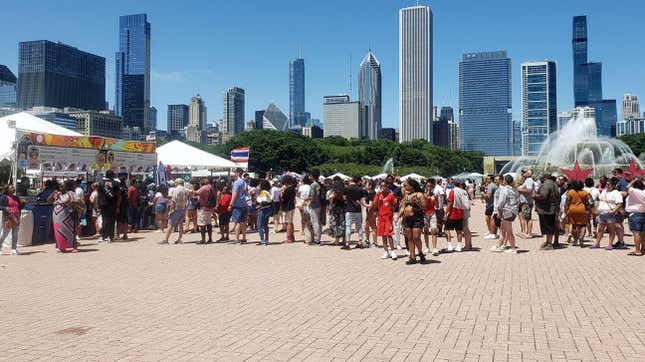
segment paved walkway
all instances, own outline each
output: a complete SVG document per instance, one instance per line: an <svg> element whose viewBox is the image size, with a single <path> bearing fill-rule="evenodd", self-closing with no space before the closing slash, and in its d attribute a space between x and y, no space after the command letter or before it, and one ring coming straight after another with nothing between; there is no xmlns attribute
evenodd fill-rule
<svg viewBox="0 0 645 362"><path fill-rule="evenodd" d="M12 361L34 360L89 361L137 360L228 360L521 360L645 360L645 257L628 257L625 250L611 252L570 247L563 250L538 251L539 239L519 241L525 252L515 255L489 253L492 242L476 237L474 242L482 251L445 254L432 258L432 264L407 266L403 261L381 260L382 249L341 251L338 247L276 244L268 246L221 244L202 246L192 244L159 246L160 234L152 232L135 234L131 240L107 245L85 241L80 254L55 254L53 245L26 247L20 257L0 256L0 275L2 279L0 332L1 359ZM481 204L476 207L472 224L475 231L483 232Z"/></svg>

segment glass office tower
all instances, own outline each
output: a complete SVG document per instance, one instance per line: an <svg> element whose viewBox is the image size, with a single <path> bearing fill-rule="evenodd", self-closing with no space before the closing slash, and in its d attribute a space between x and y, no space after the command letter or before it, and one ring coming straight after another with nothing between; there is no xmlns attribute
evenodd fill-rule
<svg viewBox="0 0 645 362"><path fill-rule="evenodd" d="M146 14L125 15L119 18L119 50L116 54L115 64L116 68L115 87L115 113L123 117L125 126L146 129L150 128L149 120L150 96L150 49L151 29Z"/></svg>
<svg viewBox="0 0 645 362"><path fill-rule="evenodd" d="M459 107L460 147L465 150L480 151L492 156L510 156L513 152L512 142L513 138L512 113L511 59L507 57L506 51L496 51L492 52L468 53L463 55L463 59L459 64Z"/></svg>
<svg viewBox="0 0 645 362"><path fill-rule="evenodd" d="M223 118L227 133L232 136L238 135L244 131L244 123L245 116L244 112L245 102L245 90L237 87L232 87L227 90L224 96L223 103Z"/></svg>
<svg viewBox="0 0 645 362"><path fill-rule="evenodd" d="M556 68L556 63L552 61L543 61L539 62L526 62L521 64L521 84L522 118L521 124L522 134L521 142L522 146L521 154L524 156L530 156L537 155L543 142L548 139L550 134L557 131L558 121L557 117Z"/></svg>
<svg viewBox="0 0 645 362"><path fill-rule="evenodd" d="M573 60L574 72L574 99L576 107L590 106L596 110L596 122L598 135L602 135L612 137L616 135L615 131L616 127L617 112L615 100L604 100L602 90L602 63L598 62L588 62L588 49L587 20L586 16L576 16L573 18L572 37Z"/></svg>
<svg viewBox="0 0 645 362"><path fill-rule="evenodd" d="M105 106L105 58L79 50L63 43L42 40L36 41L19 42L18 106L25 109L40 106L46 106L59 108L70 107L88 110L103 110Z"/></svg>
<svg viewBox="0 0 645 362"><path fill-rule="evenodd" d="M306 118L305 111L305 68L304 59L299 58L289 62L289 97L290 105L289 112L290 128L305 125Z"/></svg>

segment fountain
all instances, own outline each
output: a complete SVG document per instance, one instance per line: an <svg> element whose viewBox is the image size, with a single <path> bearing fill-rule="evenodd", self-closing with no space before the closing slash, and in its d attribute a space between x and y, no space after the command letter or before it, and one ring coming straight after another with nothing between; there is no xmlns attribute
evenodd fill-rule
<svg viewBox="0 0 645 362"><path fill-rule="evenodd" d="M502 174L519 172L523 168L530 168L536 173L559 171L562 168L571 169L577 160L582 168L591 168L593 176L597 178L603 175L609 175L612 169L619 167L624 168L629 167L630 162L634 161L641 170L643 167L640 161L625 143L617 139L597 135L595 119L584 116L584 112L577 112L576 116L569 121L559 132L553 134L544 141L537 156L533 157L521 157L506 164L502 170Z"/></svg>
<svg viewBox="0 0 645 362"><path fill-rule="evenodd" d="M382 173L387 175L394 174L394 169L393 158L389 158L384 165L382 171Z"/></svg>

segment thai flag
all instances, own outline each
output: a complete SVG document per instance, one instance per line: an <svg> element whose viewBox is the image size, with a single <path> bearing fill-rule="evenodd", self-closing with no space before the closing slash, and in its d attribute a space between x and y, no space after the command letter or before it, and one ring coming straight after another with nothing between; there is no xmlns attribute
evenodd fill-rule
<svg viewBox="0 0 645 362"><path fill-rule="evenodd" d="M242 163L248 163L249 159L249 157L250 147L242 147L231 150L230 156L230 158L233 162Z"/></svg>

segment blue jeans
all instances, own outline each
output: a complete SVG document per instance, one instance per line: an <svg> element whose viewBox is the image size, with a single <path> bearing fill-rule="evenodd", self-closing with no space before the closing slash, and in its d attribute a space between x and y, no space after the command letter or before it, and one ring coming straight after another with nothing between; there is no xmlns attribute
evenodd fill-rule
<svg viewBox="0 0 645 362"><path fill-rule="evenodd" d="M356 225L356 230L358 234L360 243L363 241L363 237L362 212L346 212L345 215L346 224L345 225L346 229L345 232L345 236L348 242L349 242L351 234L351 228L352 224Z"/></svg>
<svg viewBox="0 0 645 362"><path fill-rule="evenodd" d="M640 232L645 232L645 213L634 212L634 213L629 214L629 218L628 220L630 229L633 233Z"/></svg>
<svg viewBox="0 0 645 362"><path fill-rule="evenodd" d="M268 242L269 232L268 222L272 212L272 207L265 207L258 210L257 223L257 227L259 234L261 242Z"/></svg>
<svg viewBox="0 0 645 362"><path fill-rule="evenodd" d="M4 243L5 239L11 231L11 242L12 240L11 246L12 250L18 249L17 248L18 236L19 226L16 226L10 229L9 229L5 227L2 227L2 231L0 234L0 249Z"/></svg>
<svg viewBox="0 0 645 362"><path fill-rule="evenodd" d="M138 213L138 207L134 206L128 206L127 210L128 224L128 225L133 226L137 226L139 222Z"/></svg>

